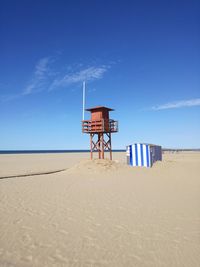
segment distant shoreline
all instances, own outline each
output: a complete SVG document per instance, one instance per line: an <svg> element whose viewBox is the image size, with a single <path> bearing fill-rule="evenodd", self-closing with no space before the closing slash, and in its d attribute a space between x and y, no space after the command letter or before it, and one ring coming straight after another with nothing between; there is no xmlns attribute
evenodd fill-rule
<svg viewBox="0 0 200 267"><path fill-rule="evenodd" d="M58 153L88 153L91 151L89 150L0 150L0 154L37 154ZM200 149L173 149L163 148L162 151L165 152L200 152ZM113 152L126 152L126 150L124 149L114 149ZM107 152L109 151L104 151Z"/></svg>
<svg viewBox="0 0 200 267"><path fill-rule="evenodd" d="M91 151L89 150L0 150L0 154L36 154L40 153L38 154L47 153L87 153ZM113 150L113 152L124 152L127 150L123 149L115 149L117 150ZM108 152L107 150L106 152Z"/></svg>
<svg viewBox="0 0 200 267"><path fill-rule="evenodd" d="M196 149L169 149L163 148L162 151L165 152L200 152L200 148Z"/></svg>

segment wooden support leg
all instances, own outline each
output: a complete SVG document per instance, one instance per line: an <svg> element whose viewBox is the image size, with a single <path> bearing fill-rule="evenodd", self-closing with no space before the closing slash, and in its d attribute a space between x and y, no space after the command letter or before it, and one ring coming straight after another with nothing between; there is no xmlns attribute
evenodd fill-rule
<svg viewBox="0 0 200 267"><path fill-rule="evenodd" d="M90 158L93 159L93 151L97 151L98 153L99 159L104 159L105 154L104 153L104 149L109 151L110 155L110 160L112 160L112 150L111 137L111 133L91 133L90 136ZM97 135L97 141L95 141L94 137L96 137ZM105 137L109 138L108 139L107 142Z"/></svg>
<svg viewBox="0 0 200 267"><path fill-rule="evenodd" d="M101 159L101 137L99 132L98 137L98 149L99 159Z"/></svg>
<svg viewBox="0 0 200 267"><path fill-rule="evenodd" d="M109 137L110 147L110 160L112 160L112 150L111 137L111 133L109 133Z"/></svg>
<svg viewBox="0 0 200 267"><path fill-rule="evenodd" d="M101 137L101 143L102 155L102 159L104 159L104 135L102 132Z"/></svg>
<svg viewBox="0 0 200 267"><path fill-rule="evenodd" d="M93 137L91 133L90 135L90 157L92 161L93 157L93 152L92 141Z"/></svg>

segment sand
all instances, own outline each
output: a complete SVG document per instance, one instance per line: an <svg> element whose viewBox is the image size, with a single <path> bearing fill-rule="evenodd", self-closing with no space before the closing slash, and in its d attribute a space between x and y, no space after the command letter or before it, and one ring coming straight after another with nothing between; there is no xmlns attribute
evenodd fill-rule
<svg viewBox="0 0 200 267"><path fill-rule="evenodd" d="M88 160L88 153L75 154L4 155L0 155L0 208L0 267L26 267L103 266L142 266L196 267L200 265L200 153L165 153L163 162L158 162L151 168L133 168L125 165L125 153L114 153L114 161ZM41 175L38 173L53 172L60 171L55 173ZM22 177L20 175L31 175ZM38 174L34 176L30 174Z"/></svg>

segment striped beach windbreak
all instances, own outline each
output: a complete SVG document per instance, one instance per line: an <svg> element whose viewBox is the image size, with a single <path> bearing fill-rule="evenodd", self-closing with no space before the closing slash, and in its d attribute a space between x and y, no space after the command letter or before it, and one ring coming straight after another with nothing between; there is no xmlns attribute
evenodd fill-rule
<svg viewBox="0 0 200 267"><path fill-rule="evenodd" d="M162 160L162 150L161 146L148 144L138 143L135 144L127 146L127 163L132 166L137 166L152 167L153 163L158 160Z"/></svg>

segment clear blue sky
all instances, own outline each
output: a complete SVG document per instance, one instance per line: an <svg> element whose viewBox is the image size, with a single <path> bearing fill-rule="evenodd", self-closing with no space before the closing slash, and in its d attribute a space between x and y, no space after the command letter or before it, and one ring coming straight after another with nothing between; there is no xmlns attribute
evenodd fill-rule
<svg viewBox="0 0 200 267"><path fill-rule="evenodd" d="M123 148L130 143L139 142L153 143L172 148L200 148L200 1L189 0L130 1L126 0L116 1L93 0L71 1L51 0L35 1L4 1L0 2L0 149L89 149L89 136L81 134L82 104L82 81L87 79L87 92L86 107L104 105L115 109L111 118L119 120L119 133L113 135L113 148Z"/></svg>

